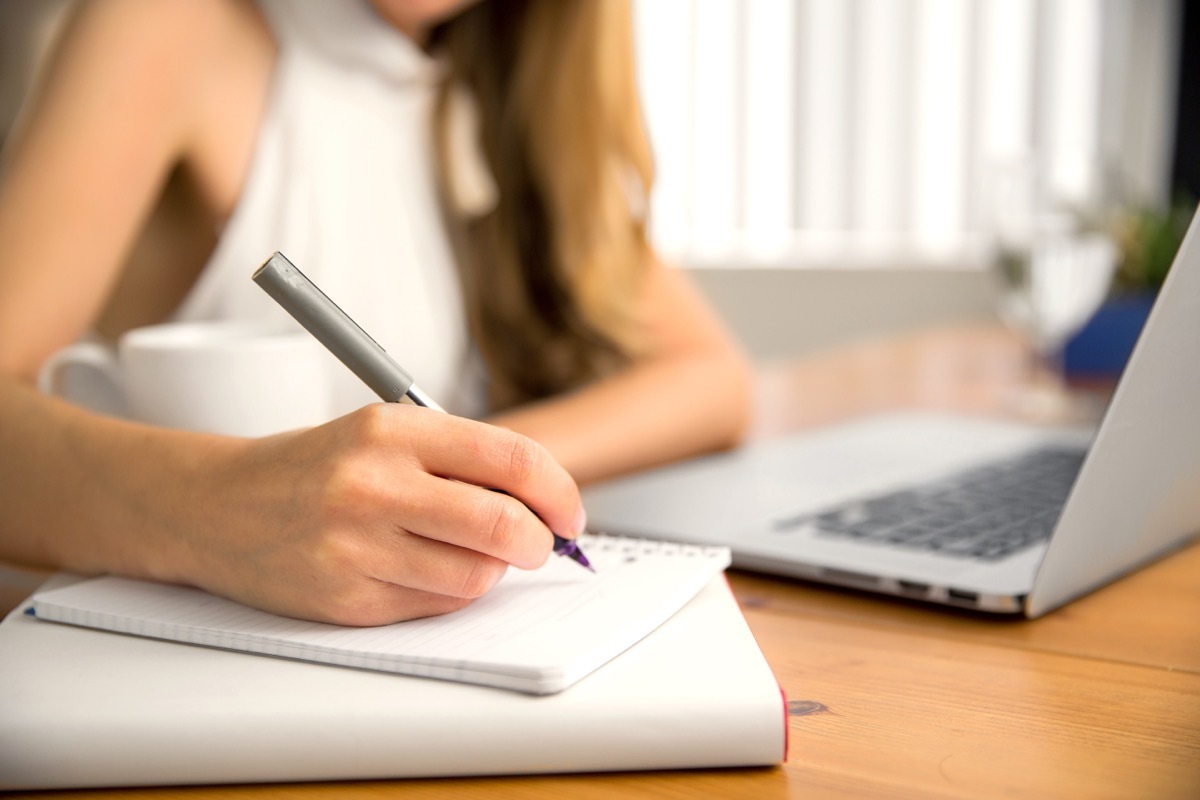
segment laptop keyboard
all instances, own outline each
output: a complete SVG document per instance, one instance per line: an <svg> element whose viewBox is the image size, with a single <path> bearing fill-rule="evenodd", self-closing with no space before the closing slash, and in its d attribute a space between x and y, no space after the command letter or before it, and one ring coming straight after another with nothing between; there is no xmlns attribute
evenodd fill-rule
<svg viewBox="0 0 1200 800"><path fill-rule="evenodd" d="M959 473L949 478L777 521L774 528L782 532L805 526L815 527L820 535L933 552L949 556L994 561L1049 538L1086 453L1079 448L1046 447Z"/></svg>

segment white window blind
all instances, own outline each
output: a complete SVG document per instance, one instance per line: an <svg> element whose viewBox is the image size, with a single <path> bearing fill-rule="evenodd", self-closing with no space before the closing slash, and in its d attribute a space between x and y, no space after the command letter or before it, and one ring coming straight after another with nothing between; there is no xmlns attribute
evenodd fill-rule
<svg viewBox="0 0 1200 800"><path fill-rule="evenodd" d="M1119 172L1131 199L1161 201L1168 179L1178 9L1175 0L633 0L640 89L656 159L657 185L651 203L651 235L660 251L688 265L824 266L971 264L978 251L984 182L994 165L1037 152L1061 192L1089 192L1101 169Z"/></svg>

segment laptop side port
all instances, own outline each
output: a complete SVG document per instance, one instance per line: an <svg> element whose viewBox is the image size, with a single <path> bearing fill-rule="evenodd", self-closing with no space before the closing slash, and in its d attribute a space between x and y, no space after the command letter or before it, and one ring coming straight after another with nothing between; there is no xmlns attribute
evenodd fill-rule
<svg viewBox="0 0 1200 800"><path fill-rule="evenodd" d="M925 597L930 589L930 585L925 583L900 579L897 583L900 593L907 596L920 597Z"/></svg>
<svg viewBox="0 0 1200 800"><path fill-rule="evenodd" d="M947 591L947 599L952 602L968 604L973 606L977 604L979 600L979 594L978 592L949 588Z"/></svg>

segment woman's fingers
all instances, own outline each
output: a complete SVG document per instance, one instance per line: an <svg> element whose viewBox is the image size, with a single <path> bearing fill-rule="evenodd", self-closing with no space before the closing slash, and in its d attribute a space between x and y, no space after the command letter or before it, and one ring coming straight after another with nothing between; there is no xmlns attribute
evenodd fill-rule
<svg viewBox="0 0 1200 800"><path fill-rule="evenodd" d="M553 532L568 538L576 537L582 530L585 520L578 488L570 475L535 441L505 429L424 409L401 406L383 406L383 412L394 411L388 424L410 427L405 434L413 439L413 453L425 471L431 474L480 487L500 490L521 501Z"/></svg>
<svg viewBox="0 0 1200 800"><path fill-rule="evenodd" d="M544 564L552 548L552 538L546 524L522 502L507 494L483 489L477 486L424 473L411 474L396 517L407 533L477 552L524 569L534 569Z"/></svg>
<svg viewBox="0 0 1200 800"><path fill-rule="evenodd" d="M339 553L333 564L339 577L333 582L339 587L320 599L330 618L345 624L382 624L461 608L490 590L502 579L508 566L506 562L462 547L396 530L389 536L343 537L335 548Z"/></svg>

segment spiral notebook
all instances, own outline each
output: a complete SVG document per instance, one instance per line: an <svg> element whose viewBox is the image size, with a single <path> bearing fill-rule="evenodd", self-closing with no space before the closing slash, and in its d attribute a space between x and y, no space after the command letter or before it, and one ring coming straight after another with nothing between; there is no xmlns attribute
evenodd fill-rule
<svg viewBox="0 0 1200 800"><path fill-rule="evenodd" d="M487 685L534 694L548 694L564 690L645 637L679 610L730 563L729 548L692 546L587 534L579 540L596 569L592 574L566 558L553 558L542 569L528 571L510 569L498 586L466 608L447 615L370 628L353 628L291 619L253 609L193 588L106 576L35 594L29 613L37 619L189 644L373 670Z"/></svg>

